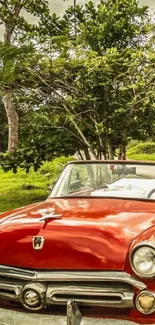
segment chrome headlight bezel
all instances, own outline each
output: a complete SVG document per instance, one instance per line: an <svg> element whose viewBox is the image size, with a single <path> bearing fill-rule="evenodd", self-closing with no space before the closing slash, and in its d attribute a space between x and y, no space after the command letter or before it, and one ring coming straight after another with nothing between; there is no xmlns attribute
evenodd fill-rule
<svg viewBox="0 0 155 325"><path fill-rule="evenodd" d="M138 271L134 265L133 260L135 254L139 249L145 247L143 248L148 247L154 250L155 252L155 243L150 241L145 241L141 242L135 246L130 254L129 258L131 267L135 274L142 278L154 278L155 276L155 274L146 274Z"/></svg>

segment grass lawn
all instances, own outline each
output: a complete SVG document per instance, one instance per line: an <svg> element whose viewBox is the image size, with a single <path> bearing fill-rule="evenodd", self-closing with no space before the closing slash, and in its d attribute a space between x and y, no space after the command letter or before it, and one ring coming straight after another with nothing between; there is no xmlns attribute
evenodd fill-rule
<svg viewBox="0 0 155 325"><path fill-rule="evenodd" d="M69 161L73 160L73 157L62 157L54 159L52 162L47 162L35 173L32 168L28 174L23 170L18 170L17 175L10 171L6 173L0 168L0 213L5 211L27 205L32 203L39 202L46 199L50 193L49 187L54 183L60 174L62 170L64 165Z"/></svg>
<svg viewBox="0 0 155 325"><path fill-rule="evenodd" d="M139 142L137 140L133 140L128 144L127 157L129 159L136 160L151 161L155 161L155 142L151 141Z"/></svg>
<svg viewBox="0 0 155 325"><path fill-rule="evenodd" d="M15 208L36 202L44 200L48 196L49 192L48 190L49 180L46 175L42 175L38 172L35 173L32 169L27 175L25 171L19 170L17 174L13 174L11 171L6 173L0 169L0 212L6 211Z"/></svg>
<svg viewBox="0 0 155 325"><path fill-rule="evenodd" d="M136 160L151 161L155 161L155 154L138 154L127 152L127 158L129 159Z"/></svg>

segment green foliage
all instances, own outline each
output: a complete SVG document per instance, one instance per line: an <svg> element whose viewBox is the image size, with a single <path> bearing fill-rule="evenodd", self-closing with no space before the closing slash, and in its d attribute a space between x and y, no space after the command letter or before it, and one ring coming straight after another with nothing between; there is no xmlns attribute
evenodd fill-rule
<svg viewBox="0 0 155 325"><path fill-rule="evenodd" d="M53 36L60 36L68 34L68 28L67 30L68 23L63 19L61 19L54 14L51 16L50 14L48 1L44 0L29 0L25 1L17 0L10 0L6 1L0 0L0 24L4 24L4 41L0 43L0 85L4 95L4 91L8 89L13 89L15 96L22 89L26 87L30 89L36 86L36 80L38 83L38 79L35 73L35 78L32 77L33 68L37 74L37 72L42 55L41 53L43 49L45 53L46 42L51 44ZM37 24L29 24L22 14L22 9L33 16L31 17L37 17Z"/></svg>
<svg viewBox="0 0 155 325"><path fill-rule="evenodd" d="M150 37L154 35L148 11L146 6L140 8L136 0L102 1L96 7L91 1L83 7L69 8L62 19L54 15L50 15L47 1L31 0L22 3L18 0L8 0L7 5L1 0L0 3L2 7L1 18L3 23L8 23L8 18L12 27L12 39L0 44L0 83L2 94L8 89L12 91L15 108L18 113L20 122L19 133L19 150L14 154L0 155L0 164L4 170L12 170L16 173L19 166L28 172L31 167L36 171L41 166L43 161L50 161L54 158L61 155L67 156L72 155L77 151L89 156L88 149L97 158L106 157L113 157L117 148L124 148L131 138L143 141L155 135L155 104L155 54L150 45ZM25 10L38 18L38 25L29 25L21 15L20 3ZM75 40L75 15L77 26L77 37ZM15 18L13 14L18 7L19 11Z"/></svg>
<svg viewBox="0 0 155 325"><path fill-rule="evenodd" d="M0 167L6 172L10 171L11 170L16 174L19 167L20 167L26 170L27 174L29 171L31 166L33 166L35 172L36 171L40 168L40 167L42 163L42 158L40 162L40 155L38 158L38 154L36 149L34 148L23 148L25 149L20 149L16 152L10 153L1 153L0 156Z"/></svg>
<svg viewBox="0 0 155 325"><path fill-rule="evenodd" d="M127 146L127 150L133 149L139 142L138 140L133 140L129 141L129 142Z"/></svg>
<svg viewBox="0 0 155 325"><path fill-rule="evenodd" d="M154 161L155 163L155 154L138 154L127 152L127 159L133 160L144 161Z"/></svg>
<svg viewBox="0 0 155 325"><path fill-rule="evenodd" d="M47 175L51 177L51 176L55 175L55 177L57 177L61 174L60 173L66 164L70 161L76 160L74 158L70 156L71 157L65 157L63 156L59 158L55 158L52 162L46 162L41 166L40 171L41 174Z"/></svg>
<svg viewBox="0 0 155 325"><path fill-rule="evenodd" d="M14 30L17 28L21 28L26 25L26 21L23 17L20 17L20 12L22 9L26 11L34 16L40 17L44 17L49 15L49 8L48 1L44 0L28 0L24 1L18 0L7 0L7 2L3 0L0 0L0 17L1 23L4 23L9 25Z"/></svg>
<svg viewBox="0 0 155 325"><path fill-rule="evenodd" d="M46 44L51 47L52 37L57 36L57 38L67 32L66 22L55 15L50 16L48 0L30 0L26 1L16 0L8 0L7 2L0 0L0 23L4 25L4 41L0 43L0 94L3 98L8 90L12 96L12 101L17 114L24 116L25 110L27 111L26 98L32 105L32 94L37 89L42 91L45 86L46 80L40 85L42 78L42 74L45 75L44 71L46 58ZM33 164L35 171L39 168L42 161L46 159L51 159L56 156L58 149L60 154L68 154L67 145L63 145L63 137L58 135L58 141L54 148L52 144L56 136L53 131L51 140L48 139L49 133L45 144L43 132L39 136L39 130L35 130L35 121L33 122L35 139L30 136L15 154L5 154L0 156L0 164L6 170L14 169L12 170L17 173L17 168L20 166L28 171ZM37 24L29 24L22 15L22 9L29 13L34 17L37 16ZM31 124L31 118L29 118L28 134ZM61 147L64 149L59 150L59 141L62 142ZM9 122L9 132L11 129L10 125L15 122ZM5 101L5 108L8 109L8 106ZM25 104L20 109L21 102ZM7 112L7 117L12 115ZM10 138L13 139L13 133ZM55 130L58 130L56 125ZM21 132L24 134L25 130ZM36 94L35 95L36 102ZM12 113L13 116L13 108Z"/></svg>
<svg viewBox="0 0 155 325"><path fill-rule="evenodd" d="M70 121L76 125L76 129L92 153L97 157L114 155L116 148L125 147L129 140L132 138L140 140L144 140L154 134L154 101L155 97L154 78L155 60L154 51L148 46L148 42L152 25L146 6L139 8L137 1L103 1L96 7L91 1L84 7L77 6L75 12L72 6L66 13L66 18L71 21L72 27L76 13L77 27L77 36L78 46L73 48L74 58L70 58L64 66L63 72L69 77L66 81L72 80L72 91L68 95L67 100L70 105L69 112ZM81 134L78 129L83 133Z"/></svg>
<svg viewBox="0 0 155 325"><path fill-rule="evenodd" d="M12 170L14 174L18 174L18 168L23 168L21 169L25 170L27 174L33 167L34 173L35 171L36 173L41 166L41 171L42 173L46 173L46 169L48 174L49 173L53 171L56 167L56 164L58 169L57 173L59 173L60 169L59 167L62 166L69 161L74 159L71 157L54 158L52 165L50 162L46 162L42 168L43 162L47 157L46 152L38 151L37 150L35 146L31 146L28 148L24 148L19 150L15 153L1 153L0 156L0 165L1 169L5 172L11 171ZM52 158L52 155L49 156L46 160L50 161L49 157L51 156L51 161L54 157L54 153ZM58 157L58 153L57 151L57 155Z"/></svg>
<svg viewBox="0 0 155 325"><path fill-rule="evenodd" d="M136 47L146 40L148 32L151 27L150 21L148 18L148 7L144 6L140 8L137 1L123 0L116 1L110 0L104 0L99 3L97 7L91 0L83 7L77 6L74 14L73 6L69 9L66 16L70 21L74 20L74 15L76 14L78 33L79 37L89 46L94 50L101 54L105 52L107 48L117 47L120 50L124 49L128 47L132 48Z"/></svg>
<svg viewBox="0 0 155 325"><path fill-rule="evenodd" d="M71 96L67 97L74 113L74 122L76 120L85 137L89 142L91 150L96 153L98 157L106 151L109 151L108 147L115 151L121 144L126 145L130 138L145 140L149 136L154 133L154 95L155 97L153 78L150 84L148 81L154 67L154 59L149 51L141 49L134 50L130 49L122 50L122 52L118 51L117 48L107 49L106 54L101 56L94 52L82 51L79 57L79 51L77 51L77 60L74 59L74 70L76 61L77 73L76 71L77 78L72 82L72 86L79 91L72 92ZM79 65L80 60L82 66Z"/></svg>
<svg viewBox="0 0 155 325"><path fill-rule="evenodd" d="M128 150L128 155L143 154L149 155L152 154L150 155L154 154L155 156L155 143L153 142L141 142L139 143L133 147L130 147Z"/></svg>

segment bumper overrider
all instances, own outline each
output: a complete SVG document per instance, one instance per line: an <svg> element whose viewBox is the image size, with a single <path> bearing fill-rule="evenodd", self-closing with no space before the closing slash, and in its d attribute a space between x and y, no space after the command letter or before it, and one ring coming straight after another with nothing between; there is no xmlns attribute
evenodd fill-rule
<svg viewBox="0 0 155 325"><path fill-rule="evenodd" d="M79 308L82 308L86 306L97 306L106 308L108 310L116 309L130 310L136 308L141 314L150 315L155 312L155 293L148 291L145 284L134 277L124 272L104 271L43 271L27 270L18 268L14 268L1 265L0 268L0 300L3 301L12 302L18 306L23 307L22 314L24 309L24 314L31 318L33 323L33 318L37 317L36 313L39 312L38 316L39 322L40 322L42 317L44 318L43 323L45 325L45 318L49 317L49 323L54 324L50 318L54 316L46 316L46 310L49 311L51 306L67 306L67 325L73 325L86 324L86 320L82 319L82 315ZM0 315L0 322L13 325L13 321L8 322L8 318L11 312L5 310L4 314L7 319L2 319L3 310L1 308ZM65 324L64 317L59 317L60 322L56 321L56 324ZM12 313L16 313L16 325L19 313L13 310ZM92 324L90 318L88 324ZM30 318L27 323L31 324ZM31 312L30 317L27 313ZM95 320L96 324L99 320ZM37 322L37 325L42 324Z"/></svg>

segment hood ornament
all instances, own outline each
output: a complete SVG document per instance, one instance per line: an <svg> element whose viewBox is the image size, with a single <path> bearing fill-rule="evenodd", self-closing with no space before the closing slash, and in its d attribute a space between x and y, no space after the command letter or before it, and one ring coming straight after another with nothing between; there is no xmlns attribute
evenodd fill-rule
<svg viewBox="0 0 155 325"><path fill-rule="evenodd" d="M41 221L45 221L51 219L61 219L62 215L63 214L57 214L56 215L55 210L53 207L51 210L50 208L48 212L48 210L45 212L43 212L41 213L42 217L38 220Z"/></svg>
<svg viewBox="0 0 155 325"><path fill-rule="evenodd" d="M44 237L40 236L36 236L34 237L33 237L32 241L33 249L37 250L41 250L43 248L44 242L45 241Z"/></svg>

